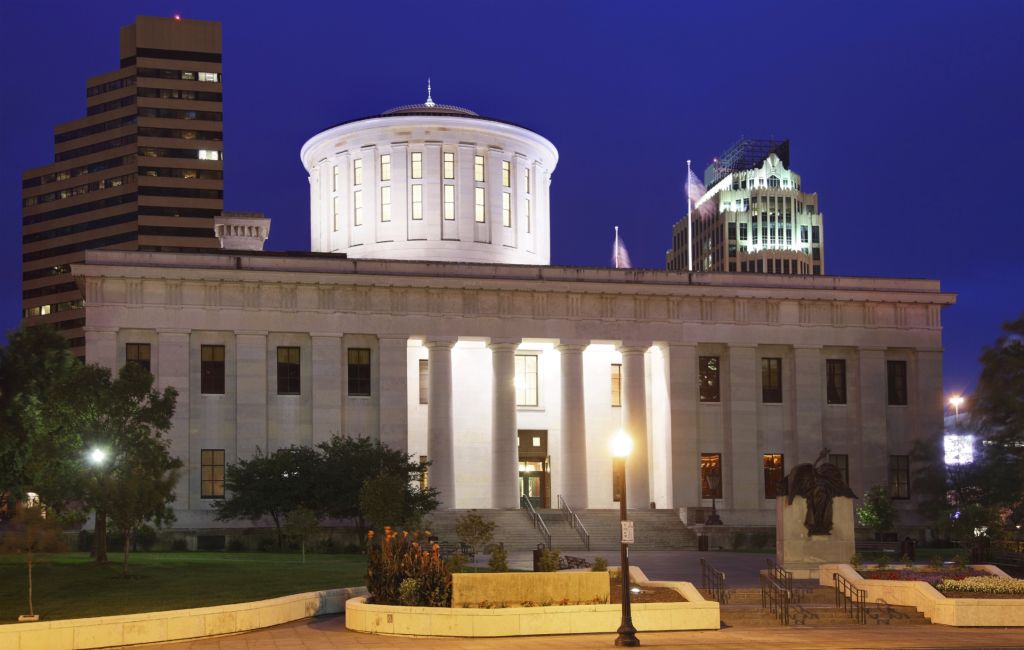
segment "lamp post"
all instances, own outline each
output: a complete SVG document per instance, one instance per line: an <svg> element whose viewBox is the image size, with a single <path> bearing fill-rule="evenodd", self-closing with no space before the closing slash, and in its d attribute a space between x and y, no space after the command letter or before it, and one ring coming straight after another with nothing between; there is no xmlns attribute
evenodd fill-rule
<svg viewBox="0 0 1024 650"><path fill-rule="evenodd" d="M108 561L106 548L106 512L97 506L95 513L94 538L95 539L93 553L97 563L105 563ZM96 479L97 485L97 489L100 489L100 481L99 470L106 462L108 458L108 452L100 447L93 447L87 454L87 459L90 464L97 468L97 474Z"/></svg>
<svg viewBox="0 0 1024 650"><path fill-rule="evenodd" d="M953 406L955 413L954 425L957 430L959 430L959 409L962 404L964 400L963 395L954 395L949 400L950 405Z"/></svg>
<svg viewBox="0 0 1024 650"><path fill-rule="evenodd" d="M628 546L624 539L620 539L620 572L622 593L621 598L621 623L617 631L618 635L615 641L615 646L635 647L641 645L636 636L636 630L631 619ZM621 430L613 436L611 443L611 453L617 466L615 473L619 482L618 489L620 504L620 522L627 522L626 462L632 447L632 440L625 432Z"/></svg>

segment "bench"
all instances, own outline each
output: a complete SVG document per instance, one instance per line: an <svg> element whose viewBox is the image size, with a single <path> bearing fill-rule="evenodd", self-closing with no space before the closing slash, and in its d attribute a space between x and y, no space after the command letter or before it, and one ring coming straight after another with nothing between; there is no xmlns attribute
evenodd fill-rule
<svg viewBox="0 0 1024 650"><path fill-rule="evenodd" d="M900 543L897 541L856 541L855 548L858 552L862 551L892 553L894 554L898 552Z"/></svg>

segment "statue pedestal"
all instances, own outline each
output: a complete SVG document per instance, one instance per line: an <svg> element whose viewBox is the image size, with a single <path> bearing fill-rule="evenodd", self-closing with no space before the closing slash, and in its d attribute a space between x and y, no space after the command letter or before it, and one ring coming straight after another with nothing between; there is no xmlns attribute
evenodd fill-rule
<svg viewBox="0 0 1024 650"><path fill-rule="evenodd" d="M809 535L804 523L807 504L805 497L795 496L791 505L785 496L780 496L776 499L777 509L776 536L776 563L792 573L795 579L817 579L819 565L826 563L848 563L855 551L853 499L846 497L834 497L832 504L832 514L833 526L830 535Z"/></svg>

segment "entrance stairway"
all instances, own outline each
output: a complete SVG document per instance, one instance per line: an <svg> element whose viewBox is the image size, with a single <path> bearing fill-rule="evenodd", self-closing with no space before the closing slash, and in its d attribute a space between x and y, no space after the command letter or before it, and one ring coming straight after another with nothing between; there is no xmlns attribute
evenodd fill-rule
<svg viewBox="0 0 1024 650"><path fill-rule="evenodd" d="M854 619L841 608L835 608L835 592L833 588L821 586L811 581L795 581L794 586L799 601L790 605L790 624L798 626L835 626L856 625ZM780 621L768 610L761 607L761 593L759 588L737 588L728 590L728 603L721 606L721 619L723 627L765 627L781 625ZM868 603L867 625L917 625L930 624L929 620L913 607L894 606L883 603Z"/></svg>
<svg viewBox="0 0 1024 650"><path fill-rule="evenodd" d="M695 550L697 546L697 538L695 533L684 525L675 510L638 510L628 510L628 518L634 522L635 542L629 547L634 551L657 550ZM591 550L618 550L621 532L619 510L593 510L580 511L579 516L591 537Z"/></svg>

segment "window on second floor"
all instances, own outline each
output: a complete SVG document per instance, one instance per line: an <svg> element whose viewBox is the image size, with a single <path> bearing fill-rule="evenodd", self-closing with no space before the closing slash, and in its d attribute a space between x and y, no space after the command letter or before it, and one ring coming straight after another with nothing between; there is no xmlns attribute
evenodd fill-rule
<svg viewBox="0 0 1024 650"><path fill-rule="evenodd" d="M502 161L502 185L505 187L511 187L511 163L508 161Z"/></svg>
<svg viewBox="0 0 1024 650"><path fill-rule="evenodd" d="M910 499L909 489L910 479L909 456L905 455L891 455L889 463L889 475L890 497L893 499Z"/></svg>
<svg viewBox="0 0 1024 650"><path fill-rule="evenodd" d="M277 391L279 395L298 395L301 391L300 366L300 347L277 347Z"/></svg>
<svg viewBox="0 0 1024 650"><path fill-rule="evenodd" d="M484 157L480 155L474 155L474 182L485 182L485 170Z"/></svg>
<svg viewBox="0 0 1024 650"><path fill-rule="evenodd" d="M380 181L391 181L391 154L382 154L380 157Z"/></svg>
<svg viewBox="0 0 1024 650"><path fill-rule="evenodd" d="M422 179L422 152L412 152L410 155L410 177L413 179Z"/></svg>
<svg viewBox="0 0 1024 650"><path fill-rule="evenodd" d="M516 354L515 359L515 378L516 400L517 406L539 406L539 398L538 354Z"/></svg>
<svg viewBox="0 0 1024 650"><path fill-rule="evenodd" d="M827 359L826 364L827 386L827 404L847 404L846 372L846 363L845 359Z"/></svg>
<svg viewBox="0 0 1024 650"><path fill-rule="evenodd" d="M762 372L762 402L767 403L780 403L783 401L782 394L782 385L781 358L762 358L761 362Z"/></svg>
<svg viewBox="0 0 1024 650"><path fill-rule="evenodd" d="M485 205L485 189L482 187L476 187L474 190L474 218L477 223L484 223L486 220Z"/></svg>
<svg viewBox="0 0 1024 650"><path fill-rule="evenodd" d="M504 227L512 227L511 206L511 194L507 192L502 192L502 222Z"/></svg>
<svg viewBox="0 0 1024 650"><path fill-rule="evenodd" d="M717 499L722 499L722 457L720 453L702 453L700 462L701 498L708 499L714 498Z"/></svg>
<svg viewBox="0 0 1024 650"><path fill-rule="evenodd" d="M699 398L701 402L720 402L720 358L716 356L699 356L698 362Z"/></svg>
<svg viewBox="0 0 1024 650"><path fill-rule="evenodd" d="M371 350L366 348L349 348L347 353L348 367L348 396L371 396Z"/></svg>
<svg viewBox="0 0 1024 650"><path fill-rule="evenodd" d="M901 406L907 405L908 401L907 394L907 365L906 361L900 360L887 360L887 401L888 405Z"/></svg>
<svg viewBox="0 0 1024 650"><path fill-rule="evenodd" d="M149 343L126 343L126 363L134 363L144 368L148 371L151 371L151 348Z"/></svg>
<svg viewBox="0 0 1024 650"><path fill-rule="evenodd" d="M225 345L202 345L200 350L201 364L201 394L225 394Z"/></svg>
<svg viewBox="0 0 1024 650"><path fill-rule="evenodd" d="M611 407L621 407L622 403L622 364L611 364Z"/></svg>
<svg viewBox="0 0 1024 650"><path fill-rule="evenodd" d="M455 154L452 152L444 152L442 158L442 173L444 179L455 179Z"/></svg>

